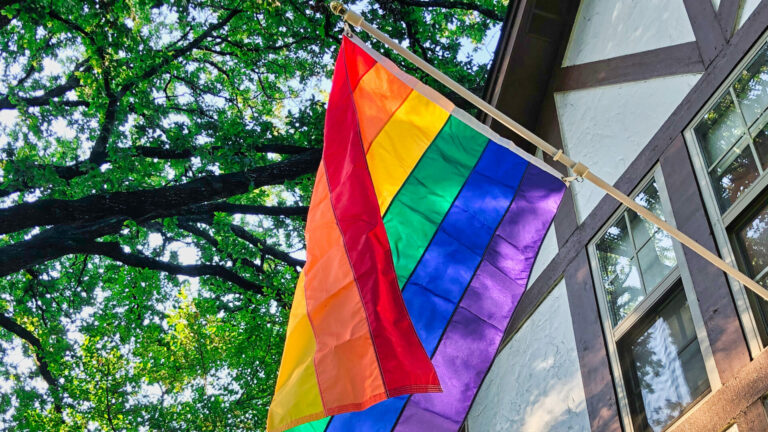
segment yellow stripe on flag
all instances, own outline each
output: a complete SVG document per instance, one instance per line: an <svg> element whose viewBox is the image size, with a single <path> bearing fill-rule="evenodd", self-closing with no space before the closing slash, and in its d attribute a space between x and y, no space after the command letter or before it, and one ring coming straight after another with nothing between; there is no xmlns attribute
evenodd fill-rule
<svg viewBox="0 0 768 432"><path fill-rule="evenodd" d="M437 135L451 114L419 93L414 91L408 97L403 104L384 127L372 144L367 154L367 161L382 215L385 212L392 200L427 148Z"/></svg>
<svg viewBox="0 0 768 432"><path fill-rule="evenodd" d="M296 424L298 419L316 419L325 416L318 386L314 364L315 342L313 331L308 318L307 313L304 284L304 272L299 277L293 303L290 314L286 339L291 342L286 344L282 359L277 382L275 394L268 415L267 425L269 430L279 430L281 426ZM295 404L295 400L301 400L303 404Z"/></svg>

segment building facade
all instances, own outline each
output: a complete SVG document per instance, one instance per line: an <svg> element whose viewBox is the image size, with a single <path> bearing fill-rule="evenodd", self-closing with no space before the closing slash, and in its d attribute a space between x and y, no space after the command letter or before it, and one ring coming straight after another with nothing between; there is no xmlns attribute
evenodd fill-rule
<svg viewBox="0 0 768 432"><path fill-rule="evenodd" d="M485 97L509 115L699 242L761 283L768 285L768 0L511 0ZM515 312L497 356L476 397L463 427L469 431L768 431L765 399L768 389L768 304L712 265L586 182L572 182L538 257L529 284ZM495 129L533 152L533 146L491 122Z"/></svg>

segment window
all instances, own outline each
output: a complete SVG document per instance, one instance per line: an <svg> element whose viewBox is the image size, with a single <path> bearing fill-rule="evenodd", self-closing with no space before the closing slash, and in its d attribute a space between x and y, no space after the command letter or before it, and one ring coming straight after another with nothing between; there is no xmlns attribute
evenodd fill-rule
<svg viewBox="0 0 768 432"><path fill-rule="evenodd" d="M746 216L734 224L732 242L737 253L740 267L758 283L764 286L768 286L768 203L763 199L755 203L753 211L746 211ZM754 294L750 292L748 297L762 345L766 346L768 342L768 302Z"/></svg>
<svg viewBox="0 0 768 432"><path fill-rule="evenodd" d="M688 143L722 255L738 264L742 270L764 286L768 286L768 201L767 197L768 173L768 45L759 46L743 65L739 67L686 133ZM733 291L752 352L759 351L768 345L768 303L734 282Z"/></svg>
<svg viewBox="0 0 768 432"><path fill-rule="evenodd" d="M612 324L616 325L631 312L640 301L669 274L670 270L676 266L676 260L672 247L672 240L668 235L633 212L624 212L608 229L596 245L597 254L602 282L608 302ZM659 194L654 181L634 199L652 212L657 216L663 219Z"/></svg>
<svg viewBox="0 0 768 432"><path fill-rule="evenodd" d="M677 284L671 291L671 297L662 302L655 310L648 314L616 344L627 393L634 431L660 431L678 416L686 406L710 389L702 354L697 339L693 322L686 298L681 286Z"/></svg>
<svg viewBox="0 0 768 432"><path fill-rule="evenodd" d="M711 353L702 332L696 331L703 325L698 309L691 307L693 291L686 289L687 274L681 271L682 251L669 235L630 210L621 210L589 246L604 328L608 341L610 355L625 428L634 432L661 431L710 390L710 372L714 366L707 366L705 354L711 359ZM634 199L662 219L670 219L665 209L666 198L660 173L654 173L648 182L640 188Z"/></svg>
<svg viewBox="0 0 768 432"><path fill-rule="evenodd" d="M700 147L721 213L727 211L755 182L768 168L768 134L765 112L768 107L768 47L764 47L749 65L720 97L714 105L699 121L693 128L694 135Z"/></svg>

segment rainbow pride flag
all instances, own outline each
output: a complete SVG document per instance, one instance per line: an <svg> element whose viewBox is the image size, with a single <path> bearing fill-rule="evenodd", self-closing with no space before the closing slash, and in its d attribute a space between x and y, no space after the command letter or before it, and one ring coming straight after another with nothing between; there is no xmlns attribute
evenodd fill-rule
<svg viewBox="0 0 768 432"><path fill-rule="evenodd" d="M285 348L267 425L268 431L332 432L341 431L458 431L499 345L507 323L526 286L532 265L566 188L558 173L495 133L352 36L344 37L336 63L325 126L325 145L307 220L307 263L298 283L289 321Z"/></svg>

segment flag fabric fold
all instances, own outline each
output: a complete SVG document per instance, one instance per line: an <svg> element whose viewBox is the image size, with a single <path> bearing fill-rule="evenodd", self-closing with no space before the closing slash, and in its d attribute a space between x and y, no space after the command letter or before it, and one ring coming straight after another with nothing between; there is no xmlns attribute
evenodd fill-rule
<svg viewBox="0 0 768 432"><path fill-rule="evenodd" d="M508 320L527 283L531 268L566 187L557 172L495 133L352 36L344 37L337 59L326 118L323 159L318 172L307 221L307 263L298 282L289 321L284 354L267 423L268 432L294 431L458 431L497 349Z"/></svg>

